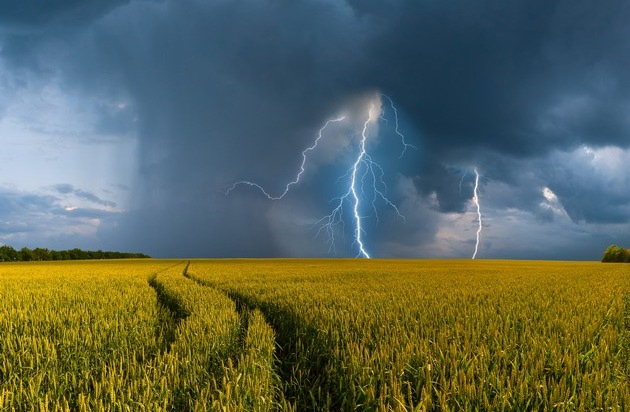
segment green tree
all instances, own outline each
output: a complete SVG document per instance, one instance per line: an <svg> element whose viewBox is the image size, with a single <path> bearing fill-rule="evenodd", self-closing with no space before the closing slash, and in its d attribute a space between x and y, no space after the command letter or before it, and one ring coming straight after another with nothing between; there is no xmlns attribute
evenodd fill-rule
<svg viewBox="0 0 630 412"><path fill-rule="evenodd" d="M624 248L622 248L617 245L613 244L608 247L605 251L602 258L602 262L630 262L630 251Z"/></svg>
<svg viewBox="0 0 630 412"><path fill-rule="evenodd" d="M13 247L6 245L2 245L4 246L0 246L0 261L14 261L18 260L18 253Z"/></svg>
<svg viewBox="0 0 630 412"><path fill-rule="evenodd" d="M79 260L84 258L84 253L81 249L75 248L73 249L68 251L69 256L70 260Z"/></svg>
<svg viewBox="0 0 630 412"><path fill-rule="evenodd" d="M33 252L33 251L26 247L23 247L18 253L18 260L23 261L30 261L34 260L35 256Z"/></svg>
<svg viewBox="0 0 630 412"><path fill-rule="evenodd" d="M24 247L18 251L8 245L0 246L0 262L7 261L28 261L69 260L92 259L110 259L133 258L150 258L150 256L140 253L131 253L99 250L95 251L88 251L77 248L69 250L50 250L46 248L35 248L34 250Z"/></svg>
<svg viewBox="0 0 630 412"><path fill-rule="evenodd" d="M46 248L36 248L33 250L34 260L41 261L46 261L51 260L50 251Z"/></svg>

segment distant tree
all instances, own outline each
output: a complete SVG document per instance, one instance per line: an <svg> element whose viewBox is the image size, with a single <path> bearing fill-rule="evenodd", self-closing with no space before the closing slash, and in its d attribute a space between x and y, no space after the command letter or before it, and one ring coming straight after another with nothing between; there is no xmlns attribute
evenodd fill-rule
<svg viewBox="0 0 630 412"><path fill-rule="evenodd" d="M13 247L6 245L2 245L4 246L0 246L0 261L17 261L18 259L18 251L16 251Z"/></svg>
<svg viewBox="0 0 630 412"><path fill-rule="evenodd" d="M602 262L630 262L630 252L628 249L622 248L617 245L613 244L608 247L605 251L602 258Z"/></svg>
<svg viewBox="0 0 630 412"><path fill-rule="evenodd" d="M49 249L43 248L36 248L33 250L34 260L41 261L46 261L51 260L50 253Z"/></svg>
<svg viewBox="0 0 630 412"><path fill-rule="evenodd" d="M608 247L604 252L603 256L602 257L602 262L613 262L615 258L616 253L619 248L616 244L613 244Z"/></svg>
<svg viewBox="0 0 630 412"><path fill-rule="evenodd" d="M140 253L131 253L99 250L95 251L87 251L76 248L69 250L50 250L46 248L37 248L33 250L24 247L17 252L12 246L4 245L0 247L0 262L11 261L25 261L72 260L95 259L112 259L135 258L150 258L150 256Z"/></svg>
<svg viewBox="0 0 630 412"><path fill-rule="evenodd" d="M77 260L85 258L84 257L84 253L81 249L75 248L73 249L68 251L69 257L69 259L73 260Z"/></svg>
<svg viewBox="0 0 630 412"><path fill-rule="evenodd" d="M26 247L23 247L18 253L18 260L23 261L30 261L34 260L35 256L34 257L33 251Z"/></svg>

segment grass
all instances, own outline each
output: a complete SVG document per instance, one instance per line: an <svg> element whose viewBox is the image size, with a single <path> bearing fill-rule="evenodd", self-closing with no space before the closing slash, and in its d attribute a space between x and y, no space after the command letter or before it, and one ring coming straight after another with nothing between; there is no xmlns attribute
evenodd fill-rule
<svg viewBox="0 0 630 412"><path fill-rule="evenodd" d="M629 409L630 297L629 266L584 262L390 260L211 260L175 261L161 260L0 264L0 411L93 411L110 410L193 411L353 410L376 411L447 410L621 410Z"/></svg>

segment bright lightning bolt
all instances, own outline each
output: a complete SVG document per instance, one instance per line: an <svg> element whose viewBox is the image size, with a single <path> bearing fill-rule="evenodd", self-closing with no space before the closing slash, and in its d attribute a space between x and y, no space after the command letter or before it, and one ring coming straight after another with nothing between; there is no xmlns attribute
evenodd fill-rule
<svg viewBox="0 0 630 412"><path fill-rule="evenodd" d="M392 208L403 221L404 217L400 212L396 205L387 198L385 194L387 187L383 179L384 175L383 168L375 162L367 151L366 144L368 137L368 125L374 121L374 115L375 105L371 104L368 113L368 118L363 124L358 154L352 166L344 176L350 176L349 188L344 195L332 200L337 202L331 213L314 224L319 227L316 237L324 229L328 235L329 243L329 251L335 251L335 226L339 225L344 226L343 215L343 206L346 201L352 203L352 209L353 219L355 223L354 240L359 249L357 257L371 258L361 237L364 233L363 224L363 218L361 214L361 198L359 192L363 195L365 191L366 179L371 181L371 189L373 195L371 204L374 216L378 222L379 218L376 203L379 198L388 206ZM394 112L396 116L396 132L400 137L404 147L403 154L407 147L415 147L405 142L404 137L398 130L397 112ZM385 120L383 112L380 112L380 118ZM394 110L393 102L387 96Z"/></svg>
<svg viewBox="0 0 630 412"><path fill-rule="evenodd" d="M482 218L480 205L479 198L479 178L480 176L476 167L474 168L475 178L474 192L472 200L476 207L478 218L478 228L476 232L476 242L474 252L471 259L475 259L477 254L481 238L481 233L483 228L482 223Z"/></svg>
<svg viewBox="0 0 630 412"><path fill-rule="evenodd" d="M384 180L384 170L379 164L375 162L367 151L368 129L369 124L374 121L377 116L374 102L369 107L367 120L363 123L358 154L345 175L341 176L338 180L349 178L348 188L344 194L331 200L334 206L331 212L314 223L313 227L317 227L316 237L325 232L328 236L329 252L336 252L335 234L340 227L342 234L345 228L344 215L344 205L351 204L352 216L354 223L354 243L359 247L357 257L370 258L363 239L365 232L363 221L361 202L366 193L366 185L370 186L370 190L373 195L371 204L374 216L377 222L379 218L376 203L379 199L388 206L392 208L400 218L404 219L396 205L387 198L386 194L387 186ZM280 200L289 192L292 186L298 184L304 172L308 153L315 150L326 128L333 122L340 122L344 120L345 116L329 120L320 130L318 135L313 144L305 149L302 153L302 162L299 171L294 180L288 183L282 193L276 196L272 195L257 183L249 181L238 181L226 190L226 195L240 185L246 185L258 188L269 200ZM395 123L394 131L400 137L403 147L401 158L408 148L416 147L406 142L403 134L399 131L398 112L391 98L385 95L381 95L388 100L394 115ZM382 110L380 114L380 119L387 121Z"/></svg>
<svg viewBox="0 0 630 412"><path fill-rule="evenodd" d="M368 118L364 124L361 136L362 136L360 146L360 152L352 168L351 184L350 189L354 198L354 204L353 211L356 224L355 231L355 239L359 247L359 255L369 259L370 257L364 247L364 245L361 239L362 231L362 222L359 213L360 200L357 194L356 185L356 181L357 169L367 155L366 152L365 143L367 139L367 128L368 124L372 119L372 113L374 106L373 104L370 106Z"/></svg>

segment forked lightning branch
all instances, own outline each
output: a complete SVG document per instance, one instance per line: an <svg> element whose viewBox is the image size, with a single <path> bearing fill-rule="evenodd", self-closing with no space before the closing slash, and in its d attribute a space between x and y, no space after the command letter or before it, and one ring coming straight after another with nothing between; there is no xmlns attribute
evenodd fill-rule
<svg viewBox="0 0 630 412"><path fill-rule="evenodd" d="M404 155L407 149L416 147L406 142L404 135L399 130L398 112L391 98L382 94L377 100L371 102L364 117L356 154L352 159L346 173L337 180L346 181L346 188L343 194L332 199L330 203L335 205L329 213L314 223L317 235L326 233L329 252L336 253L336 233L343 232L345 226L344 215L350 214L353 224L353 247L357 249L356 257L370 258L370 253L366 244L367 235L364 220L371 217L378 221L378 202L392 209L400 218L404 219L397 206L386 196L387 188L384 168L374 160L368 149L368 139L376 137L375 124L380 120L388 124L387 114L393 115L394 127L395 134L399 137L402 148L399 159ZM302 158L299 170L294 179L287 183L283 191L277 194L272 194L261 185L253 181L244 180L236 182L226 190L226 195L240 186L249 186L258 190L270 200L280 200L285 197L292 187L300 183L307 166L308 158L317 148L327 129L331 124L345 121L347 116L340 116L327 121L320 130L314 142L301 152ZM381 107L384 100L389 104L387 110Z"/></svg>

